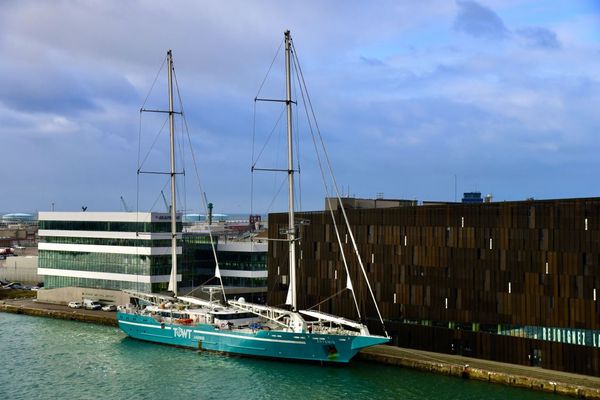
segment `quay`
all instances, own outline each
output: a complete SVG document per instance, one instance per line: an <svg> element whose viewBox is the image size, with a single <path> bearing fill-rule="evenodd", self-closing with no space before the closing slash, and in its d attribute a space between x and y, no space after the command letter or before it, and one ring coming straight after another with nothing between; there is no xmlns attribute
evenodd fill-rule
<svg viewBox="0 0 600 400"><path fill-rule="evenodd" d="M498 362L455 355L431 352L392 346L384 346L380 345L365 349L358 354L357 358L361 360L383 363L446 375L529 389L585 399L600 399L600 377L590 376L526 366Z"/></svg>
<svg viewBox="0 0 600 400"><path fill-rule="evenodd" d="M105 312L97 310L75 309L71 309L64 305L60 305L44 303L40 303L29 298L27 299L6 299L0 302L0 312L8 312L12 313L54 318L106 325L113 326L118 326L115 312Z"/></svg>
<svg viewBox="0 0 600 400"><path fill-rule="evenodd" d="M392 346L381 345L365 349L358 354L357 359L364 361L374 362L408 368L445 375L477 380L569 396L584 399L600 399L600 377L589 376L525 366L497 362L461 356L423 351ZM78 309L71 309L66 306L36 302L31 299L7 299L0 302L0 312L6 312L36 316L47 317L113 326L117 326L116 313Z"/></svg>

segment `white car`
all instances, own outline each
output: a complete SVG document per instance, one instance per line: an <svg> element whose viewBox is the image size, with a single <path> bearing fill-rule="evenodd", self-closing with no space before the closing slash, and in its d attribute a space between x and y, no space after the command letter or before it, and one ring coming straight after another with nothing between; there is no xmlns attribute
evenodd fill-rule
<svg viewBox="0 0 600 400"><path fill-rule="evenodd" d="M82 307L82 303L73 301L68 303L68 307L71 308L78 309Z"/></svg>
<svg viewBox="0 0 600 400"><path fill-rule="evenodd" d="M102 311L116 311L117 309L118 308L114 305L106 305L102 307Z"/></svg>

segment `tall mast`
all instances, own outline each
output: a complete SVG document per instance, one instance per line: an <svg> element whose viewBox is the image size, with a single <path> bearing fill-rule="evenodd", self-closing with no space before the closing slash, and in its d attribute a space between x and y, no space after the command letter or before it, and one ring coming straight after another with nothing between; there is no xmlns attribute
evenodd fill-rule
<svg viewBox="0 0 600 400"><path fill-rule="evenodd" d="M291 45L290 30L284 32L285 40L285 61L286 83L286 96L288 149L288 212L289 218L288 225L289 257L290 279L291 304L294 311L297 309L296 258L296 238L294 212L294 183L293 156L292 121L291 79L290 65L291 53Z"/></svg>
<svg viewBox="0 0 600 400"><path fill-rule="evenodd" d="M172 80L173 66L172 52L170 49L167 53L168 75L169 109L170 146L170 176L171 190L170 199L171 203L170 207L171 227L171 264L172 262L171 274L169 284L169 290L173 291L176 297L177 293L177 241L176 218L176 197L175 174L175 164L174 121L173 96L173 78Z"/></svg>

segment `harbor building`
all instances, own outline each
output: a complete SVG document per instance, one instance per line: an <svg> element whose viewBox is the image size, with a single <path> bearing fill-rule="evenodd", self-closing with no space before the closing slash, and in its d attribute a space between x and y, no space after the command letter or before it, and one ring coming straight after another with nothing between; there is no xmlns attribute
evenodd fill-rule
<svg viewBox="0 0 600 400"><path fill-rule="evenodd" d="M38 274L44 277L45 289L38 292L38 301L61 303L86 298L93 298L108 303L123 304L129 301L129 297L120 291L125 290L159 293L167 291L171 267L170 215L165 213L99 212L39 212ZM265 302L267 288L267 243L259 243L260 239L252 241L230 241L227 234L221 235L216 234L214 240L222 279L228 297L244 297L249 300ZM218 280L214 280L215 264L208 228L202 231L186 231L178 234L178 282L181 292L203 297L203 293L196 288L204 284L218 285ZM177 231L181 232L182 225L178 214Z"/></svg>
<svg viewBox="0 0 600 400"><path fill-rule="evenodd" d="M267 277L268 273L267 262L268 247L267 243L261 243L254 241L240 241L236 242L219 243L217 247L217 251L220 267L220 272L226 292L229 296L242 297L249 301L257 303L263 303L266 301L267 287Z"/></svg>
<svg viewBox="0 0 600 400"><path fill-rule="evenodd" d="M596 376L600 376L600 198L500 202L453 203L365 209L347 207L347 212L366 270L393 344L401 347L446 353ZM298 300L301 310L312 306L344 289L346 280L339 247L329 212L297 212L296 217L305 223L300 225L298 255L299 281ZM269 245L268 304L284 304L289 280L287 242L275 241ZM374 333L381 333L374 308L367 300L367 288L359 273L357 261L350 261L350 269L362 313ZM356 310L348 290L319 305L321 311L356 319ZM269 219L269 237L276 237L287 224L287 214L270 214ZM348 243L348 233L343 228L340 233L342 243ZM334 214L340 222L342 217L339 208ZM352 249L344 247L347 255Z"/></svg>
<svg viewBox="0 0 600 400"><path fill-rule="evenodd" d="M267 284L267 244L259 242L261 240L228 241L222 236L214 236L214 242L220 269L220 273L226 295L230 298L244 297L248 301L262 303L266 302ZM201 286L211 286L220 288L219 280L215 278L215 263L209 236L204 234L192 233L183 233L183 256L184 269L188 271L182 284L181 293L191 293L197 297L206 297L206 292L202 293Z"/></svg>
<svg viewBox="0 0 600 400"><path fill-rule="evenodd" d="M171 216L166 213L144 212L137 213L127 212L40 212L38 216L39 230L38 257L38 274L44 276L45 290L38 292L39 301L63 302L90 296L113 304L127 299L119 291L126 289L150 292L162 292L167 290L171 267ZM178 215L177 231L181 232L180 214ZM183 272L177 276L178 282L183 280ZM182 249L180 245L177 249L177 254L182 255ZM184 262L180 259L178 265Z"/></svg>

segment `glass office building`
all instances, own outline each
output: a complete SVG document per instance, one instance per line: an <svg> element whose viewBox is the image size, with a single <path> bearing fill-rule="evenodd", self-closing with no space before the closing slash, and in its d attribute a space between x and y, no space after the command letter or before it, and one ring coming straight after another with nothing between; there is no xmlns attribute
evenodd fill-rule
<svg viewBox="0 0 600 400"><path fill-rule="evenodd" d="M43 275L46 289L77 287L119 290L127 289L149 292L161 292L167 290L171 267L171 219L169 214L150 212L141 213L127 212L40 212L38 219L39 229L38 260L38 274ZM177 215L177 231L181 232L181 215ZM177 248L177 255L183 254L180 244ZM179 273L178 281L182 282L182 277ZM178 258L178 267L182 262Z"/></svg>

